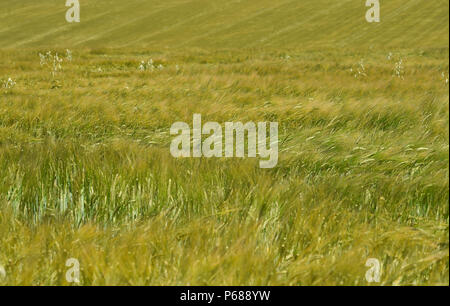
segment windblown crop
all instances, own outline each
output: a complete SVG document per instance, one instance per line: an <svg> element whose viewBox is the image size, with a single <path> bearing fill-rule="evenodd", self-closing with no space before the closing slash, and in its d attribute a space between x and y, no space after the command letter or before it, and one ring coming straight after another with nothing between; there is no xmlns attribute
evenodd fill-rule
<svg viewBox="0 0 450 306"><path fill-rule="evenodd" d="M144 1L85 1L80 25L65 25L63 9L53 10L56 1L46 1L38 11L28 1L12 2L10 10L0 13L0 80L14 80L15 87L0 85L0 285L69 285L65 277L68 258L80 260L80 285L366 285L366 259L375 258L383 264L380 285L449 285L449 90L448 1L429 1L388 1L380 25L368 25L364 19L364 6L351 1L323 1ZM205 158L175 159L169 153L171 125L177 121L191 122L194 112L211 121L279 121L279 161L274 169L260 169L256 158ZM13 23L19 16L29 16L25 23ZM120 17L108 19L104 12Z"/></svg>

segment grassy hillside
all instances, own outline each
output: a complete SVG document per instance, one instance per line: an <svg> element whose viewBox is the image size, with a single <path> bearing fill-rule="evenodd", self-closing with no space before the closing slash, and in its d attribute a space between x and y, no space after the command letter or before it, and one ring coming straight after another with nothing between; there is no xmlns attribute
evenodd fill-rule
<svg viewBox="0 0 450 306"><path fill-rule="evenodd" d="M297 47L301 48L384 47L440 47L448 45L449 16L449 3L445 0L426 1L422 0L403 1L399 0L382 1L382 22L378 24L368 24L364 17L367 9L364 0L343 0L339 1L321 0L310 1L294 0L233 0L229 1L205 0L130 0L126 1L110 0L81 0L81 24L68 24L64 18L66 9L64 0L49 0L38 2L31 0L14 0L3 3L0 15L0 46L9 48L50 46L57 47L94 47L98 46L123 47L175 48L186 47L229 48L269 47L278 48Z"/></svg>
<svg viewBox="0 0 450 306"><path fill-rule="evenodd" d="M82 0L81 24L66 24L64 1L9 1L0 12L0 285L70 285L65 278L67 258L79 259L82 285L369 285L365 278L367 258L377 258L383 265L380 285L449 285L449 41L449 6L447 1L382 1L381 24L366 23L364 1L205 1L104 1ZM192 114L200 113L204 121L278 121L280 126L278 167L260 170L257 158L174 159L170 154L170 126L178 120L192 124ZM57 52L63 60L57 72L40 63L39 53ZM139 71L139 64L151 59L163 69ZM67 57L66 48L72 51L71 60Z"/></svg>

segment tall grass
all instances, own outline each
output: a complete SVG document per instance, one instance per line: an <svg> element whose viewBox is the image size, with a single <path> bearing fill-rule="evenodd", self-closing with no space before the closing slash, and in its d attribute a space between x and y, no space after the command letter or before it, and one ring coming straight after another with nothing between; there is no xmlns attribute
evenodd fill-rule
<svg viewBox="0 0 450 306"><path fill-rule="evenodd" d="M377 258L382 264L381 282L373 285L449 285L449 21L449 1L397 0L382 2L381 24L366 23L364 1L174 0L82 1L81 24L67 24L64 18L66 8L61 0L37 1L10 1L0 15L0 285L70 285L65 278L67 258L75 258L81 263L80 285L366 285L366 259ZM275 121L279 122L279 162L275 169L259 169L258 159L174 159L169 152L171 125L177 121L192 122L192 114L201 113L203 121ZM51 54L41 66L41 58Z"/></svg>
<svg viewBox="0 0 450 306"><path fill-rule="evenodd" d="M448 70L448 49L412 50L399 50L409 57L404 63L404 78L393 75L394 64L386 58L389 51L364 51L365 78L355 78L349 68L359 65L361 54L335 52L330 58L326 53L290 50L288 59L282 52L245 51L173 51L162 54L148 49L140 55L127 50L100 50L78 49L59 75L61 87L52 89L48 71L40 67L38 53L44 50L0 51L0 58L15 62L4 72L18 80L16 88L0 97L0 261L6 273L0 284L65 284L65 259L77 257L82 267L81 284L302 285L330 284L365 285L366 258L378 258L383 264L382 285L448 284L448 184L449 167L448 160L448 85L442 81L441 73ZM169 152L169 126L177 120L190 121L194 112L200 112L205 119L217 121L276 120L280 123L280 160L276 169L260 169L254 159L173 159ZM139 62L151 58L166 68L157 72L137 70Z"/></svg>

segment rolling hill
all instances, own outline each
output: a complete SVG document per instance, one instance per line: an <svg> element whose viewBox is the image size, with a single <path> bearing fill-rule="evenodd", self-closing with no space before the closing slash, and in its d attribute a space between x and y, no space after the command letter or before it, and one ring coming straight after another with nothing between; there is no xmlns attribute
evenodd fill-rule
<svg viewBox="0 0 450 306"><path fill-rule="evenodd" d="M229 1L213 0L154 0L146 1L130 0L126 1L110 0L101 1L89 0L81 0L81 23L66 23L65 16L65 0L50 0L37 2L33 0L19 0L7 1L3 0L0 15L0 48L51 46L90 47L126 47L171 48L193 47L208 48L258 48L262 47L311 49L328 47L332 48L387 47L440 47L448 45L449 19L449 3L445 0L413 0L407 1L395 0L381 1L381 22L377 24L367 22L364 17L366 12L365 1L345 0L338 1L322 0L307 1L303 0L233 0Z"/></svg>

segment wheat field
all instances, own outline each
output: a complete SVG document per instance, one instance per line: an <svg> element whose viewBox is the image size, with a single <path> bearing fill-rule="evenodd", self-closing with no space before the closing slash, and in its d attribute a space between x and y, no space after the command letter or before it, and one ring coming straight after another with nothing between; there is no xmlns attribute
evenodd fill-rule
<svg viewBox="0 0 450 306"><path fill-rule="evenodd" d="M449 285L449 2L444 0L381 1L381 23L367 23L365 1L283 0L230 0L81 1L81 23L66 23L64 1L1 1L0 20L0 285ZM200 113L205 121L277 121L279 125L279 161L274 169L261 169L256 158L175 158L169 153L171 124L180 120L191 124L194 113ZM381 280L376 283L368 283L365 276L369 257L381 261ZM71 283L66 280L67 259L76 258L80 265L80 283Z"/></svg>

